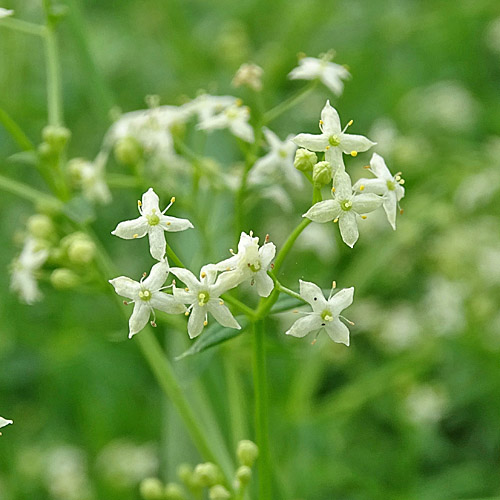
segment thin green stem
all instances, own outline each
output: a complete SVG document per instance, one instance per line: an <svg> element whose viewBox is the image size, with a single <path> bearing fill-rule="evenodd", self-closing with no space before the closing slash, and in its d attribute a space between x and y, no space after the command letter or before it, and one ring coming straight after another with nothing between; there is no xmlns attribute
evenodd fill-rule
<svg viewBox="0 0 500 500"><path fill-rule="evenodd" d="M0 175L0 189L14 194L35 204L49 205L58 211L63 207L63 203L53 196L46 194L35 189L30 186L15 180Z"/></svg>
<svg viewBox="0 0 500 500"><path fill-rule="evenodd" d="M277 275L285 259L292 247L298 237L307 226L311 223L310 219L305 218L292 232L279 252L274 262L274 271L275 275Z"/></svg>
<svg viewBox="0 0 500 500"><path fill-rule="evenodd" d="M22 150L27 151L33 151L35 148L31 141L16 122L10 117L6 111L0 108L0 122L18 144Z"/></svg>
<svg viewBox="0 0 500 500"><path fill-rule="evenodd" d="M31 35L40 36L42 37L45 36L46 28L43 26L39 25L19 19L11 17L7 17L0 20L0 27L4 27L12 30Z"/></svg>
<svg viewBox="0 0 500 500"><path fill-rule="evenodd" d="M307 301L297 293L293 291L281 284L279 280L276 277L274 273L270 271L269 273L268 271L269 276L273 279L275 286L278 290L305 303L307 303Z"/></svg>
<svg viewBox="0 0 500 500"><path fill-rule="evenodd" d="M238 309L243 313L250 319L256 319L255 312L254 310L247 306L242 302L234 297L231 296L227 294L222 294L221 297L223 300L232 306Z"/></svg>
<svg viewBox="0 0 500 500"><path fill-rule="evenodd" d="M50 22L45 31L45 50L47 65L47 88L48 110L48 121L49 125L59 126L63 126L63 118L62 87L59 60L59 53L55 28Z"/></svg>
<svg viewBox="0 0 500 500"><path fill-rule="evenodd" d="M272 476L269 443L268 402L267 383L267 373L265 351L265 341L264 322L260 320L253 323L253 370L255 409L255 418L256 440L259 450L258 468L259 478L259 493L258 498L264 500L272 500L272 484L271 480Z"/></svg>

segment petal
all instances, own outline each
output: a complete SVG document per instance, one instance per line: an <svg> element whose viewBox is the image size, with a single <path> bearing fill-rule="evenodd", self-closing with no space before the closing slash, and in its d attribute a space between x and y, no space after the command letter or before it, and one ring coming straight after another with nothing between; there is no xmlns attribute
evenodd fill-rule
<svg viewBox="0 0 500 500"><path fill-rule="evenodd" d="M125 276L122 276L108 281L114 288L116 293L121 296L131 299L137 298L140 287L139 283Z"/></svg>
<svg viewBox="0 0 500 500"><path fill-rule="evenodd" d="M223 113L217 115L208 117L204 119L198 124L196 128L202 130L211 130L225 128L229 125L227 116Z"/></svg>
<svg viewBox="0 0 500 500"><path fill-rule="evenodd" d="M366 151L376 144L364 136L360 135L348 134L342 134L341 141L339 146L345 154L351 154L351 152L362 152Z"/></svg>
<svg viewBox="0 0 500 500"><path fill-rule="evenodd" d="M398 183L395 187L396 194L397 196L397 200L398 202L403 198L405 194L405 190L404 187L399 184Z"/></svg>
<svg viewBox="0 0 500 500"><path fill-rule="evenodd" d="M175 297L166 293L162 292L155 292L152 296L149 302L150 306L154 308L165 312L171 314L178 314L186 312L186 307Z"/></svg>
<svg viewBox="0 0 500 500"><path fill-rule="evenodd" d="M349 330L345 324L344 324L337 318L330 322L325 326L325 329L330 338L334 341L338 343L342 343L349 347Z"/></svg>
<svg viewBox="0 0 500 500"><path fill-rule="evenodd" d="M258 272L254 275L255 282L259 296L264 297L268 297L272 291L274 287L274 283L270 276L268 275L266 271L263 270Z"/></svg>
<svg viewBox="0 0 500 500"><path fill-rule="evenodd" d="M275 153L271 151L270 153L263 157L258 159L253 167L250 172L248 178L248 183L253 184L266 183L270 175L275 171L277 166L279 166L279 159Z"/></svg>
<svg viewBox="0 0 500 500"><path fill-rule="evenodd" d="M229 129L235 136L240 138L246 142L250 143L254 142L254 131L252 127L246 121L240 120L235 120L230 123Z"/></svg>
<svg viewBox="0 0 500 500"><path fill-rule="evenodd" d="M169 232L176 232L185 230L189 228L194 228L193 224L187 219L173 217L162 215L160 218L160 224L163 229Z"/></svg>
<svg viewBox="0 0 500 500"><path fill-rule="evenodd" d="M184 304L191 304L196 301L197 296L196 292L190 291L186 291L185 289L181 288L173 287L173 294L176 300Z"/></svg>
<svg viewBox="0 0 500 500"><path fill-rule="evenodd" d="M210 299L207 305L208 310L220 325L232 328L241 329L241 327L233 316L229 309L224 304L220 304L220 299Z"/></svg>
<svg viewBox="0 0 500 500"><path fill-rule="evenodd" d="M352 210L359 214L363 214L371 212L375 210L383 204L384 198L375 194L366 193L368 194L358 194L353 197L352 202Z"/></svg>
<svg viewBox="0 0 500 500"><path fill-rule="evenodd" d="M174 268L170 268L170 272L178 278L190 289L194 291L198 290L200 287L200 283L192 272L184 268L172 267Z"/></svg>
<svg viewBox="0 0 500 500"><path fill-rule="evenodd" d="M142 216L136 219L124 221L119 223L114 231L110 233L124 239L129 239L142 238L147 233L149 226L146 219Z"/></svg>
<svg viewBox="0 0 500 500"><path fill-rule="evenodd" d="M313 308L313 310L321 309L326 307L327 303L322 291L315 283L299 280L300 290L300 296L310 304Z"/></svg>
<svg viewBox="0 0 500 500"><path fill-rule="evenodd" d="M191 339L196 337L201 334L202 330L203 330L206 312L206 307L204 306L202 307L197 304L195 304L192 309L189 317L188 324L188 334Z"/></svg>
<svg viewBox="0 0 500 500"><path fill-rule="evenodd" d="M329 144L327 135L321 134L307 134L303 133L296 136L291 140L298 146L305 148L311 151L324 151Z"/></svg>
<svg viewBox="0 0 500 500"><path fill-rule="evenodd" d="M339 226L342 238L345 243L352 248L357 240L359 236L355 212L351 211L343 213L339 218Z"/></svg>
<svg viewBox="0 0 500 500"><path fill-rule="evenodd" d="M322 325L322 320L320 315L316 313L311 313L297 320L286 333L286 335L290 335L296 337L301 338L305 336L312 331L320 329Z"/></svg>
<svg viewBox="0 0 500 500"><path fill-rule="evenodd" d="M342 311L351 305L353 301L354 287L343 289L338 292L334 295L328 301L328 306L334 317L338 317Z"/></svg>
<svg viewBox="0 0 500 500"><path fill-rule="evenodd" d="M339 216L342 211L338 202L334 200L328 200L319 202L312 206L303 216L315 222L322 223L328 222L333 220Z"/></svg>
<svg viewBox="0 0 500 500"><path fill-rule="evenodd" d="M216 282L212 288L212 293L218 296L235 287L247 280L251 271L245 272L239 269L235 269L227 272L220 273Z"/></svg>
<svg viewBox="0 0 500 500"><path fill-rule="evenodd" d="M271 147L272 150L279 150L282 146L282 142L276 134L272 131L266 127L263 127L263 131L267 142Z"/></svg>
<svg viewBox="0 0 500 500"><path fill-rule="evenodd" d="M325 151L325 160L329 162L332 166L334 174L339 171L345 171L345 166L343 158L342 150L338 147L331 147Z"/></svg>
<svg viewBox="0 0 500 500"><path fill-rule="evenodd" d="M156 264L152 267L148 277L143 281L143 287L151 291L156 291L160 289L164 284L168 276L169 272L169 267L167 261L163 261Z"/></svg>
<svg viewBox="0 0 500 500"><path fill-rule="evenodd" d="M149 320L151 311L150 307L142 301L139 301L134 304L134 309L132 314L129 320L129 338L130 338L143 329L147 324Z"/></svg>
<svg viewBox="0 0 500 500"><path fill-rule="evenodd" d="M385 180L393 180L393 177L386 164L384 160L381 156L374 152L370 161L370 169L377 178Z"/></svg>
<svg viewBox="0 0 500 500"><path fill-rule="evenodd" d="M219 271L228 271L232 269L237 266L239 259L238 255L234 255L234 256L214 264L216 269Z"/></svg>
<svg viewBox="0 0 500 500"><path fill-rule="evenodd" d="M322 132L328 136L333 135L337 135L341 133L341 126L340 119L338 113L335 108L331 106L328 99L321 113L322 127Z"/></svg>
<svg viewBox="0 0 500 500"><path fill-rule="evenodd" d="M352 195L352 189L350 176L345 171L341 170L337 170L333 178L333 185L335 189L335 198L341 201L350 199Z"/></svg>
<svg viewBox="0 0 500 500"><path fill-rule="evenodd" d="M263 269L267 270L276 253L276 247L273 242L268 242L263 245L259 250L260 259L261 261L261 265Z"/></svg>
<svg viewBox="0 0 500 500"><path fill-rule="evenodd" d="M396 193L393 191L389 191L386 195L383 202L383 207L386 214L388 220L394 230L396 230L396 224L397 202Z"/></svg>
<svg viewBox="0 0 500 500"><path fill-rule="evenodd" d="M387 181L377 178L375 179L361 178L353 185L353 190L360 192L367 193L372 193L380 195L384 195L388 190ZM360 189L362 185L364 189Z"/></svg>
<svg viewBox="0 0 500 500"><path fill-rule="evenodd" d="M142 205L141 207L142 213L149 214L154 210L158 213L160 212L159 205L159 199L158 195L154 192L153 188L149 188L147 192L143 194L142 199Z"/></svg>
<svg viewBox="0 0 500 500"><path fill-rule="evenodd" d="M0 428L10 424L13 424L13 421L11 420L6 419L2 417L0 417Z"/></svg>
<svg viewBox="0 0 500 500"><path fill-rule="evenodd" d="M157 260L163 260L165 256L166 246L166 242L163 228L159 225L154 226L150 226L148 233L149 233L150 252L153 258Z"/></svg>
<svg viewBox="0 0 500 500"><path fill-rule="evenodd" d="M321 70L321 61L316 58L307 57L299 60L299 66L295 68L288 74L288 78L293 79L302 79L309 80L317 78L320 74Z"/></svg>

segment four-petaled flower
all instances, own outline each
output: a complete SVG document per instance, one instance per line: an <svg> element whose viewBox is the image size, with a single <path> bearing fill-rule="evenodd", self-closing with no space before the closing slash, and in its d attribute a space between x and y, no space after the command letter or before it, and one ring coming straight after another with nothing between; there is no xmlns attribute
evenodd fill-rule
<svg viewBox="0 0 500 500"><path fill-rule="evenodd" d="M292 79L313 80L318 79L338 97L342 92L344 87L343 80L350 78L350 73L344 66L331 62L328 53L324 58L320 59L311 57L306 57L299 60L299 66L295 68L289 73L288 77Z"/></svg>
<svg viewBox="0 0 500 500"><path fill-rule="evenodd" d="M109 281L113 286L117 294L130 299L134 306L133 312L129 321L129 339L143 329L149 321L151 314L155 317L154 308L172 314L179 314L186 311L185 306L172 296L162 291L165 282L169 272L169 268L166 261L162 261L153 266L148 277L141 279L139 283L125 276L118 277Z"/></svg>
<svg viewBox="0 0 500 500"><path fill-rule="evenodd" d="M360 194L353 192L349 175L345 171L339 170L335 175L333 183L332 193L333 199L319 202L312 206L303 216L315 222L324 223L331 221L338 222L342 238L345 243L352 248L357 240L359 235L356 217L358 215L365 219L364 214L371 212L380 207L385 199L372 193Z"/></svg>
<svg viewBox="0 0 500 500"><path fill-rule="evenodd" d="M335 170L339 168L344 169L344 166L342 153L348 154L355 156L360 152L366 151L376 144L364 136L360 135L346 134L345 131L352 123L352 119L342 130L339 116L336 110L327 102L321 113L320 128L322 133L317 135L313 134L299 134L293 140L299 147L303 147L316 152L325 152L325 159L331 163Z"/></svg>
<svg viewBox="0 0 500 500"><path fill-rule="evenodd" d="M328 300L324 298L323 294L320 288L313 283L300 280L300 295L313 309L312 313L308 313L303 317L297 320L285 334L301 338L311 332L324 328L331 339L336 342L349 346L349 330L345 324L340 321L341 312L352 304L354 291L353 287L341 290L334 295L330 294Z"/></svg>
<svg viewBox="0 0 500 500"><path fill-rule="evenodd" d="M189 308L188 333L191 338L197 337L208 323L207 316L208 312L223 326L238 329L242 328L240 326L220 297L220 295L228 289L225 284L216 279L217 272L213 266L205 266L201 270L199 281L189 270L182 268L171 268L170 271L186 285L186 288L178 288L174 286L173 290L173 294L176 300L184 304L189 304Z"/></svg>
<svg viewBox="0 0 500 500"><path fill-rule="evenodd" d="M140 217L136 219L121 222L111 234L127 239L143 238L147 233L149 237L150 249L151 256L159 261L164 258L166 249L166 243L164 231L174 232L186 230L193 227L190 220L166 216L165 213L175 200L173 197L170 203L162 212L159 208L159 198L151 187L142 197L142 202L138 201L138 208L140 213Z"/></svg>
<svg viewBox="0 0 500 500"><path fill-rule="evenodd" d="M369 171L373 173L377 178L371 179L363 178L358 180L353 187L354 190L367 193L373 193L383 196L383 207L389 222L395 231L396 227L396 215L400 200L404 197L405 190L403 186L404 182L400 173L393 176L389 170L383 158L379 155L374 153L370 161L370 166Z"/></svg>

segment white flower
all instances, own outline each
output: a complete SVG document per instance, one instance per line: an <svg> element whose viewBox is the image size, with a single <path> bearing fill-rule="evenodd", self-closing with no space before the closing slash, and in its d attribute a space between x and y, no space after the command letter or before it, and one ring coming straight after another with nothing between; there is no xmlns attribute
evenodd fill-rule
<svg viewBox="0 0 500 500"><path fill-rule="evenodd" d="M240 67L236 73L232 81L232 86L237 87L243 86L245 85L252 89L256 91L262 91L262 81L261 81L264 70L259 66L253 63L243 63Z"/></svg>
<svg viewBox="0 0 500 500"><path fill-rule="evenodd" d="M226 108L218 114L205 119L198 124L196 128L203 130L210 130L228 128L232 134L249 143L254 142L254 130L248 122L250 117L249 107L245 106L241 106L239 102L238 102Z"/></svg>
<svg viewBox="0 0 500 500"><path fill-rule="evenodd" d="M12 270L11 281L11 289L19 294L20 298L29 305L41 299L41 293L38 287L35 275L36 271L40 269L48 257L48 250L40 247L34 238L28 238L25 243L22 251L18 259L14 261Z"/></svg>
<svg viewBox="0 0 500 500"><path fill-rule="evenodd" d="M186 230L193 227L190 220L166 216L164 214L176 199L172 198L170 204L161 212L159 208L159 198L151 187L142 197L142 202L138 201L138 208L140 213L140 217L136 219L121 222L111 234L126 239L130 239L141 238L148 234L150 246L150 252L153 257L158 260L162 260L165 254L166 246L164 231L174 232Z"/></svg>
<svg viewBox="0 0 500 500"><path fill-rule="evenodd" d="M4 419L4 418L0 416L0 428L1 428L7 425L12 424L13 424L13 422L12 420ZM1 432L0 434L1 436Z"/></svg>
<svg viewBox="0 0 500 500"><path fill-rule="evenodd" d="M294 157L297 147L291 140L293 136L289 136L282 142L274 132L265 127L263 130L267 141L271 148L268 154L257 160L248 177L249 184L268 184L275 178L284 178L290 181L299 189L302 185L302 176L294 167Z"/></svg>
<svg viewBox="0 0 500 500"><path fill-rule="evenodd" d="M291 79L311 80L318 79L335 94L338 96L342 93L344 85L342 80L347 80L350 76L349 71L343 66L330 61L331 56L327 55L321 59L310 57L306 57L299 60L299 66L293 69L288 76Z"/></svg>
<svg viewBox="0 0 500 500"><path fill-rule="evenodd" d="M155 317L154 308L170 314L177 314L185 312L186 308L172 296L162 291L169 272L169 268L166 261L162 261L153 266L148 277L138 282L124 276L118 277L109 281L113 286L116 293L131 300L134 305L134 309L129 321L129 339L143 329L149 321L151 314Z"/></svg>
<svg viewBox="0 0 500 500"><path fill-rule="evenodd" d="M384 198L371 193L365 194L358 194L352 191L350 176L344 171L339 170L335 175L333 184L332 193L333 199L319 202L312 206L303 216L315 222L322 223L331 221L338 222L342 238L345 243L352 248L357 240L359 235L356 216L359 215L363 218L366 218L365 214L373 211L383 204Z"/></svg>
<svg viewBox="0 0 500 500"><path fill-rule="evenodd" d="M387 167L383 158L374 152L370 162L370 166L369 170L376 176L376 179L367 179L363 178L357 181L353 187L354 190L366 193L374 193L378 195L383 195L383 206L389 222L395 231L396 227L396 213L399 205L399 201L404 197L405 191L402 185L404 181L399 173L393 176Z"/></svg>
<svg viewBox="0 0 500 500"><path fill-rule="evenodd" d="M223 326L237 329L241 328L233 316L220 297L228 288L216 279L217 272L213 266L204 266L201 270L199 281L188 269L178 268L171 268L170 271L186 285L186 288L178 288L174 286L173 293L176 300L184 304L190 304L188 309L190 312L188 323L188 333L191 339L197 337L208 323L207 316L208 312Z"/></svg>
<svg viewBox="0 0 500 500"><path fill-rule="evenodd" d="M360 152L366 151L376 144L365 137L360 135L346 134L345 131L352 123L352 119L342 131L339 115L336 110L327 102L321 113L321 119L319 123L321 134L317 135L311 134L299 134L293 140L298 146L303 147L312 151L324 151L326 154L325 159L331 163L335 168L344 168L342 153L348 154L355 156Z"/></svg>
<svg viewBox="0 0 500 500"><path fill-rule="evenodd" d="M276 252L276 246L271 242L266 242L259 249L259 237L253 237L253 233L247 234L243 231L240 236L240 240L238 244L238 253L227 259L214 265L214 268L219 271L225 271L219 277L219 281L225 285L227 290L234 287L245 281L250 280L252 285L255 283L259 295L263 297L269 296L274 287L274 282L267 273L269 269Z"/></svg>
<svg viewBox="0 0 500 500"><path fill-rule="evenodd" d="M105 179L104 173L105 169L105 155L101 152L93 163L79 158L74 159L69 162L69 167L70 173L74 176L76 181L81 187L84 195L88 200L99 203L106 204L111 201L111 194Z"/></svg>
<svg viewBox="0 0 500 500"><path fill-rule="evenodd" d="M198 115L198 121L202 122L222 112L227 108L233 105L241 104L241 100L233 96L214 96L207 94L202 94L184 106L189 110L190 113L194 113Z"/></svg>
<svg viewBox="0 0 500 500"><path fill-rule="evenodd" d="M318 286L313 283L300 280L300 296L311 305L313 312L307 314L295 322L286 334L301 338L313 331L324 328L329 336L333 341L349 345L349 330L345 324L340 321L341 312L352 304L354 291L353 287L341 290L332 297L333 287L328 300L325 299L321 290Z"/></svg>
<svg viewBox="0 0 500 500"><path fill-rule="evenodd" d="M0 19L3 18L10 16L11 16L14 14L14 10L11 10L3 8L0 7Z"/></svg>

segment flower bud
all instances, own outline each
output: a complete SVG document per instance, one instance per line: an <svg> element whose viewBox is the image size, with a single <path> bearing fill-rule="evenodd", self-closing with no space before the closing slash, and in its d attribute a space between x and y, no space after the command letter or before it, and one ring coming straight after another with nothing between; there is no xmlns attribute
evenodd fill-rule
<svg viewBox="0 0 500 500"><path fill-rule="evenodd" d="M70 289L75 287L79 284L80 280L79 276L75 273L69 269L63 268L58 268L53 271L50 277L50 280L54 288L61 290Z"/></svg>
<svg viewBox="0 0 500 500"><path fill-rule="evenodd" d="M48 239L54 232L54 226L51 219L47 215L41 214L35 214L28 219L27 223L27 227L30 234L36 238L43 239Z"/></svg>
<svg viewBox="0 0 500 500"><path fill-rule="evenodd" d="M151 477L145 479L141 481L139 489L141 497L145 500L163 500L164 496L164 490L162 482L157 478Z"/></svg>
<svg viewBox="0 0 500 500"><path fill-rule="evenodd" d="M180 480L186 485L190 485L192 481L193 473L193 469L190 464L185 463L181 463L177 468L177 475Z"/></svg>
<svg viewBox="0 0 500 500"><path fill-rule="evenodd" d="M250 481L252 476L252 472L251 468L245 465L242 465L237 469L236 474L236 478L239 482L239 483L243 485L247 485Z"/></svg>
<svg viewBox="0 0 500 500"><path fill-rule="evenodd" d="M128 136L118 140L115 144L114 149L114 155L117 161L125 165L135 165L141 160L142 156L142 148L139 142L133 137Z"/></svg>
<svg viewBox="0 0 500 500"><path fill-rule="evenodd" d="M237 456L240 464L252 467L254 463L258 456L259 452L257 445L253 442L249 440L243 440L238 443L237 452Z"/></svg>
<svg viewBox="0 0 500 500"><path fill-rule="evenodd" d="M49 145L52 151L58 153L62 151L67 144L71 136L71 131L64 127L60 126L48 125L43 129L42 133L42 137L45 143Z"/></svg>
<svg viewBox="0 0 500 500"><path fill-rule="evenodd" d="M213 486L215 484L220 480L220 473L218 467L214 464L210 462L199 464L195 467L194 474L199 484L205 487Z"/></svg>
<svg viewBox="0 0 500 500"><path fill-rule="evenodd" d="M52 157L54 153L53 149L48 143L44 142L43 142L38 145L37 150L39 156L41 160L45 160L47 161Z"/></svg>
<svg viewBox="0 0 500 500"><path fill-rule="evenodd" d="M232 85L235 87L246 86L256 91L262 91L262 83L261 79L264 71L261 67L253 63L243 63L237 71L232 81Z"/></svg>
<svg viewBox="0 0 500 500"><path fill-rule="evenodd" d="M321 187L331 182L332 178L332 169L330 163L326 161L322 161L315 164L313 168L313 176L312 174L314 185L317 187Z"/></svg>
<svg viewBox="0 0 500 500"><path fill-rule="evenodd" d="M219 484L214 486L209 490L209 499L212 500L227 500L231 498L231 496L227 489L223 486Z"/></svg>
<svg viewBox="0 0 500 500"><path fill-rule="evenodd" d="M186 500L183 489L182 490L181 486L175 483L168 483L165 488L164 495L165 500Z"/></svg>
<svg viewBox="0 0 500 500"><path fill-rule="evenodd" d="M87 264L93 260L95 253L96 248L94 242L87 238L75 238L70 244L68 248L68 254L69 260L73 263L78 265L82 265Z"/></svg>
<svg viewBox="0 0 500 500"><path fill-rule="evenodd" d="M304 172L308 172L312 171L314 166L317 162L317 156L315 153L302 148L300 148L295 152L294 167L298 170Z"/></svg>

